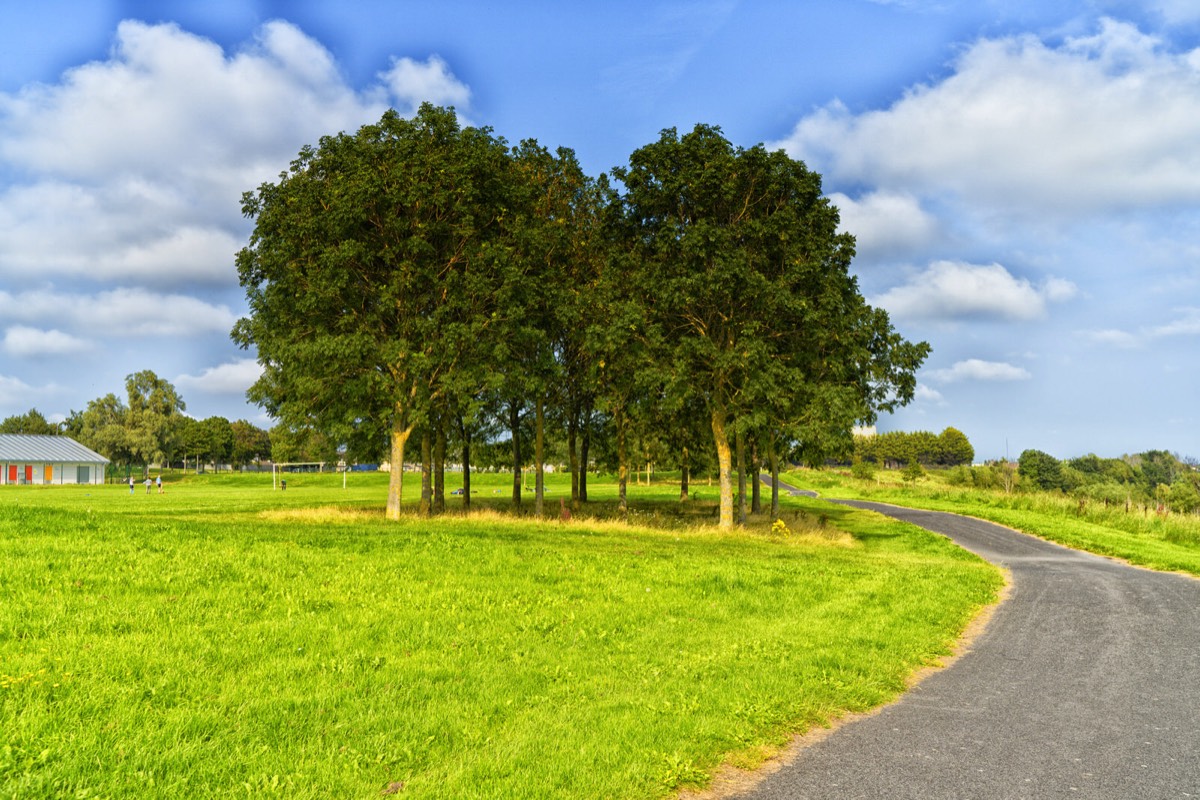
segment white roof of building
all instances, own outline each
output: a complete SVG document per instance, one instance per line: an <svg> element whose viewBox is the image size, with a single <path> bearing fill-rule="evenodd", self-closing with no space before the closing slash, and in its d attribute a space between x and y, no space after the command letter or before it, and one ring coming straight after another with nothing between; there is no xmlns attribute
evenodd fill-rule
<svg viewBox="0 0 1200 800"><path fill-rule="evenodd" d="M108 459L85 447L69 437L52 435L0 434L0 461L9 462L96 463L110 463Z"/></svg>

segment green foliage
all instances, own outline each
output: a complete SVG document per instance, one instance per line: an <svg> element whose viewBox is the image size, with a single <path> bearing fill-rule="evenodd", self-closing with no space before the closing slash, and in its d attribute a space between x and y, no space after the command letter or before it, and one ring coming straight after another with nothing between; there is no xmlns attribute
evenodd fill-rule
<svg viewBox="0 0 1200 800"><path fill-rule="evenodd" d="M716 533L711 527L665 530L575 520L568 525L458 515L386 525L379 511L387 476L354 474L343 491L340 476L296 475L287 492L270 492L270 476L246 474L172 481L166 495L130 495L119 486L5 491L0 529L0 797L154 797L278 795L294 798L376 797L403 784L402 797L660 797L702 782L729 754L762 749L844 712L865 710L895 697L912 671L943 654L979 606L993 601L1001 581L997 571L927 531L818 501L788 499L787 515L827 516L829 528L855 531L858 541ZM678 508L670 492L640 498L639 512Z"/></svg>
<svg viewBox="0 0 1200 800"><path fill-rule="evenodd" d="M878 468L873 462L861 460L855 460L851 466L851 472L854 477L860 480L873 480L877 474Z"/></svg>
<svg viewBox="0 0 1200 800"><path fill-rule="evenodd" d="M904 464L912 462L933 466L969 465L974 457L974 449L964 433L949 426L939 436L926 431L906 432L895 431L874 435L856 437L854 443L854 457L860 460L883 464Z"/></svg>
<svg viewBox="0 0 1200 800"><path fill-rule="evenodd" d="M1022 452L1018 460L1018 471L1021 477L1032 485L1043 490L1063 490L1066 486L1060 461L1049 454L1033 449L1028 449Z"/></svg>
<svg viewBox="0 0 1200 800"><path fill-rule="evenodd" d="M54 435L60 432L59 427L49 422L35 407L22 415L15 415L4 419L0 424L0 434Z"/></svg>
<svg viewBox="0 0 1200 800"><path fill-rule="evenodd" d="M924 477L925 472L918 461L913 460L906 465L901 472L903 479L907 482L914 482Z"/></svg>

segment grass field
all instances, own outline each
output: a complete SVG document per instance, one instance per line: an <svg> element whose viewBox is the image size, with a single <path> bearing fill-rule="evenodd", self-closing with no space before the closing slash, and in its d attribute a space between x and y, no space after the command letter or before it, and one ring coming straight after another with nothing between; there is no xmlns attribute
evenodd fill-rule
<svg viewBox="0 0 1200 800"><path fill-rule="evenodd" d="M270 475L169 479L164 496L120 487L5 487L0 493L0 797L192 797L653 798L701 784L723 761L752 766L793 733L894 698L914 670L944 654L975 611L994 600L1001 580L996 570L922 530L818 501L788 499L783 519L793 534L770 533L769 519L727 536L704 524L713 511L703 500L681 514L672 485L632 487L632 523L577 517L569 523L516 519L493 512L386 523L381 516L387 476L351 473L343 490L341 476L292 475L286 492L270 490ZM480 503L503 500L508 478L477 476ZM551 483L554 518L563 486ZM595 482L592 494L611 497L612 489ZM594 505L601 517L613 516L604 500Z"/></svg>
<svg viewBox="0 0 1200 800"><path fill-rule="evenodd" d="M1084 501L1058 493L1039 492L1006 494L1002 491L957 487L948 485L936 471L915 482L905 482L897 471L881 471L871 480L859 480L840 470L804 470L784 477L789 483L816 490L824 496L848 499L864 499L968 515L1002 524L1061 544L1159 570L1174 571L1200 576L1200 517L1195 514L1160 514L1138 506L1128 511L1123 506Z"/></svg>

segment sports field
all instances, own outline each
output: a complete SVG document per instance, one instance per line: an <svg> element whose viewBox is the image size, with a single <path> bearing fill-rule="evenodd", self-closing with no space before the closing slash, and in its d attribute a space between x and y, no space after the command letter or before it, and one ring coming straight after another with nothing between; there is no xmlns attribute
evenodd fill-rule
<svg viewBox="0 0 1200 800"><path fill-rule="evenodd" d="M464 517L456 497L444 518L384 521L385 475L289 475L287 491L272 491L270 475L168 477L165 495L123 487L5 487L0 493L0 797L575 797L653 798L705 783L722 762L754 766L794 733L893 698L914 670L944 654L975 611L993 600L1002 580L995 569L922 530L813 500L786 499L782 527L760 518L744 531L719 535L709 523L716 489L681 512L673 483L631 487L631 521L557 517L563 486L551 479L548 522L487 511ZM511 478L475 475L476 505L505 505ZM594 478L592 511L609 518L613 487Z"/></svg>

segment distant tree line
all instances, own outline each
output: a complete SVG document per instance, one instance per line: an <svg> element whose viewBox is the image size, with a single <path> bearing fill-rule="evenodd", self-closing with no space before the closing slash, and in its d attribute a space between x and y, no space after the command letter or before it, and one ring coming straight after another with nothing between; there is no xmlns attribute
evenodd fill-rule
<svg viewBox="0 0 1200 800"><path fill-rule="evenodd" d="M288 456L300 455L287 460L307 460L308 436L297 437L281 429L277 437L245 420L231 421L218 416L197 420L185 415L186 405L172 384L148 370L126 376L124 397L111 393L90 401L82 411L72 411L62 423L51 423L36 409L0 420L0 433L67 435L109 459L114 465L128 469L137 466L145 468L152 464L168 465L227 464L240 466L271 458L274 450ZM312 460L336 460L336 448L329 448L329 458Z"/></svg>

